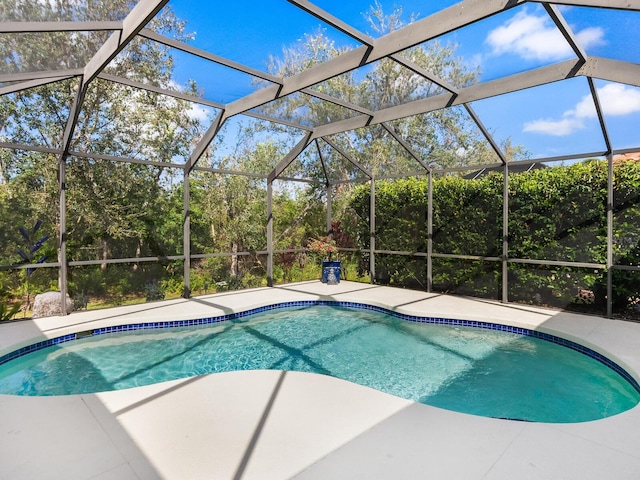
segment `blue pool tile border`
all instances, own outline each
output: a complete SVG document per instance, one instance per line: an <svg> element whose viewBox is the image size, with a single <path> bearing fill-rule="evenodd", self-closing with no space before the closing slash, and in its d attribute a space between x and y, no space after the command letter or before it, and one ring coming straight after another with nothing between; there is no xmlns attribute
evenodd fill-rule
<svg viewBox="0 0 640 480"><path fill-rule="evenodd" d="M327 300L297 300L258 307L244 311L197 319L139 323L119 325L100 328L89 331L75 333L49 339L26 346L11 352L0 357L0 365L23 356L43 349L79 339L84 337L139 330L162 329L212 324L238 319L264 312L295 307L326 306L360 310L367 310L385 314L410 322L467 327L494 330L535 338L553 343L568 348L592 358L613 370L633 386L636 391L640 394L640 383L622 367L605 356L588 347L564 338L543 332L524 328L482 321L420 316L404 314L383 307L355 302Z"/></svg>
<svg viewBox="0 0 640 480"><path fill-rule="evenodd" d="M76 333L44 340L21 348L0 357L0 365L8 362L16 358L53 346L75 340L76 340L78 336Z"/></svg>

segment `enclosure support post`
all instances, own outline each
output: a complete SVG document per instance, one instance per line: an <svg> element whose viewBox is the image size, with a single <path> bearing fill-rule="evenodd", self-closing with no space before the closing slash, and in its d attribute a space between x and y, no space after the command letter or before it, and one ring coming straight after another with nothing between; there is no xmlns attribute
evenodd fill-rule
<svg viewBox="0 0 640 480"><path fill-rule="evenodd" d="M191 260L190 256L190 176L189 171L185 168L183 181L184 191L184 199L183 210L184 214L183 229L183 243L184 265L184 281L183 298L190 298L191 294L190 281Z"/></svg>
<svg viewBox="0 0 640 480"><path fill-rule="evenodd" d="M67 255L66 251L67 243L66 220L67 216L66 193L66 164L69 153L73 135L80 113L87 87L83 78L78 88L74 102L70 110L62 139L63 143L63 150L58 167L58 183L60 223L58 256L59 254L59 287L61 295L61 315L67 315L67 306L66 299L68 292L68 274Z"/></svg>
<svg viewBox="0 0 640 480"><path fill-rule="evenodd" d="M607 290L606 313L608 318L613 318L613 298L612 300L613 282L612 268L613 262L613 218L614 196L613 187L614 183L613 172L613 157L611 153L607 154L608 172L607 201Z"/></svg>
<svg viewBox="0 0 640 480"><path fill-rule="evenodd" d="M508 300L508 236L509 232L508 227L509 205L509 170L508 163L505 163L503 167L503 230L502 253L502 302L507 304Z"/></svg>
<svg viewBox="0 0 640 480"><path fill-rule="evenodd" d="M267 255L267 285L271 287L273 286L273 184L272 180L268 180L267 183Z"/></svg>
<svg viewBox="0 0 640 480"><path fill-rule="evenodd" d="M431 170L429 170L428 177L428 194L427 217L427 292L432 292L433 288L433 261L432 257L433 249L433 174Z"/></svg>
<svg viewBox="0 0 640 480"><path fill-rule="evenodd" d="M68 272L66 248L66 188L66 157L64 156L60 159L58 172L59 180L59 207L60 225L59 240L60 242L58 251L59 259L59 287L61 295L60 301L61 309L61 315L67 315L67 304L66 300L68 289Z"/></svg>
<svg viewBox="0 0 640 480"><path fill-rule="evenodd" d="M370 263L369 267L370 273L370 283L374 284L375 280L375 247L376 249L375 240L375 220L376 216L375 211L375 182L374 178L371 178L370 183L370 246L369 250L370 258Z"/></svg>
<svg viewBox="0 0 640 480"><path fill-rule="evenodd" d="M332 186L327 182L326 189L326 230L329 234L332 230L332 192L333 194Z"/></svg>

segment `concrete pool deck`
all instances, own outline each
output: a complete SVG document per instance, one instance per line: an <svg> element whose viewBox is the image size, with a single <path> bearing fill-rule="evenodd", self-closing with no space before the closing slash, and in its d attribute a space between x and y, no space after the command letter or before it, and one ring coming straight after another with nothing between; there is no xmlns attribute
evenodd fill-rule
<svg viewBox="0 0 640 480"><path fill-rule="evenodd" d="M53 397L20 397L0 395L0 479L180 479L423 479L640 479L640 407L603 420L573 424L526 423L473 416L419 404L334 378L308 373L271 371L246 371L208 375L126 390L94 394ZM307 282L107 309L0 325L0 356L38 340L109 325L206 317L292 300L322 299L368 303L410 314L490 321L546 331L578 342L605 354L640 381L640 324L530 307L342 281L338 286Z"/></svg>

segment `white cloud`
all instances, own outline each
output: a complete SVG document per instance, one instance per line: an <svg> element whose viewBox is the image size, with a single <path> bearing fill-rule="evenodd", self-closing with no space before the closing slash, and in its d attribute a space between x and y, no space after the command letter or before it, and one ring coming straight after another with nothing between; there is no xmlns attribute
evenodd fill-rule
<svg viewBox="0 0 640 480"><path fill-rule="evenodd" d="M570 115L574 116L578 118L593 118L597 116L595 105L593 99L591 95L585 95L582 99L576 106L574 110L572 110L565 112L565 115Z"/></svg>
<svg viewBox="0 0 640 480"><path fill-rule="evenodd" d="M575 34L579 45L586 49L590 48L590 47L602 45L606 43L604 39L604 32L602 28L598 27L590 27L584 29L580 31Z"/></svg>
<svg viewBox="0 0 640 480"><path fill-rule="evenodd" d="M525 123L522 131L526 132L538 133L555 136L567 136L584 127L584 126L580 120L576 118L564 118L559 120L545 119L536 120L534 121Z"/></svg>
<svg viewBox="0 0 640 480"><path fill-rule="evenodd" d="M489 33L485 41L490 46L492 55L500 55L508 53L516 54L527 60L553 61L570 57L574 54L571 48L561 33L555 26L548 16L538 16L530 14L523 10L506 22ZM603 43L604 31L598 27L591 27L575 33L581 46L586 49L592 46Z"/></svg>
<svg viewBox="0 0 640 480"><path fill-rule="evenodd" d="M640 112L640 89L620 84L615 84L611 83L598 90L599 99L604 108L604 114L620 116Z"/></svg>
<svg viewBox="0 0 640 480"><path fill-rule="evenodd" d="M192 104L190 108L187 113L190 118L202 122L209 121L209 110L200 105L196 104Z"/></svg>
<svg viewBox="0 0 640 480"><path fill-rule="evenodd" d="M585 95L576 105L574 109L566 111L560 120L542 119L525 123L522 131L557 136L564 136L569 135L580 129L584 128L583 120L597 117L593 99L591 95ZM622 116L640 112L640 89L630 87L622 84L609 83L597 90L599 100L605 116Z"/></svg>
<svg viewBox="0 0 640 480"><path fill-rule="evenodd" d="M605 115L616 116L628 115L634 113L640 112L640 89L634 88L621 84L610 83L598 89L598 97ZM596 113L591 96L585 96L576 108L577 115L585 117L589 116L595 117Z"/></svg>

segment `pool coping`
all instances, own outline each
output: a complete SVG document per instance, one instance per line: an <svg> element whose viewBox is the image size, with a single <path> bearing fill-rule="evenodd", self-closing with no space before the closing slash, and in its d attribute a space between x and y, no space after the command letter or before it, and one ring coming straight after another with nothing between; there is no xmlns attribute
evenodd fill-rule
<svg viewBox="0 0 640 480"><path fill-rule="evenodd" d="M292 372L257 371L217 374L120 391L60 397L13 397L0 394L0 478L210 478L213 470L218 478L413 478L418 470L437 478L497 479L502 478L637 478L640 474L640 407L597 421L574 424L545 424L487 419L417 404L340 380L318 375ZM337 286L308 282L129 307L124 307L0 325L0 355L21 344L120 323L131 323L131 319L164 321L177 316L193 318L259 308L286 299L360 302L410 315L428 312L435 317L499 323L546 333L580 343L612 359L637 380L640 369L640 324L538 308L346 282Z"/></svg>

